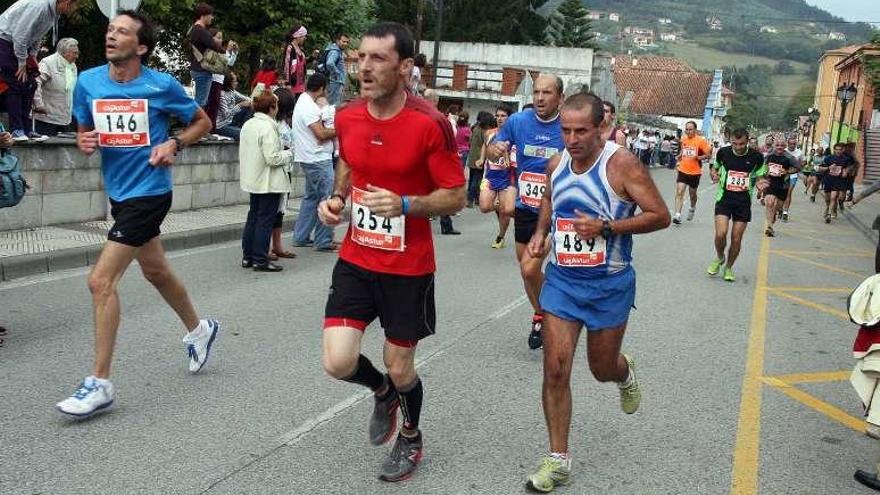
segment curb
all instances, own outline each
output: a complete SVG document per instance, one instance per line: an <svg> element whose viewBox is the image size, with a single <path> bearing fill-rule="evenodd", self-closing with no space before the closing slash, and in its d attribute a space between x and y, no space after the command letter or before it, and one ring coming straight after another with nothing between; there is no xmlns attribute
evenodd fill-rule
<svg viewBox="0 0 880 495"><path fill-rule="evenodd" d="M844 209L843 211L843 215L856 229L860 231L871 244L875 244L878 242L877 238L877 234L871 225L865 223L851 212Z"/></svg>
<svg viewBox="0 0 880 495"><path fill-rule="evenodd" d="M51 251L42 253L0 258L0 282L6 282L15 279L39 274L84 267L95 264L103 248L102 244ZM165 234L161 236L163 247L168 252L206 246L240 239L245 223L237 223ZM291 218L283 220L282 231L292 231L295 220Z"/></svg>

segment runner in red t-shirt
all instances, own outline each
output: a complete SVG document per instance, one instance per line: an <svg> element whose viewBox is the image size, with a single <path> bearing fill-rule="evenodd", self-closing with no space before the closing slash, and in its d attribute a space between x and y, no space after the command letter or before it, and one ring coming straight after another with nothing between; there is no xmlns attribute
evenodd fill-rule
<svg viewBox="0 0 880 495"><path fill-rule="evenodd" d="M402 409L404 422L391 452L381 468L380 479L393 482L409 478L422 458L422 435L418 427L423 393L422 385L414 367L417 341L435 332L434 275L435 267L433 243L428 217L454 214L465 205L464 178L450 123L425 100L407 93L405 86L413 66L414 42L410 31L400 24L385 22L375 26L365 33L358 52L362 98L341 110L335 118L340 150L333 195L319 204L318 214L324 224L339 225L347 197L352 196L352 217L333 276L325 313L323 344L323 365L329 376L369 387L375 394L375 405L369 426L370 441L377 446L391 439L395 431L397 407ZM377 317L385 331L384 359L388 374L383 376L360 351L364 329Z"/></svg>

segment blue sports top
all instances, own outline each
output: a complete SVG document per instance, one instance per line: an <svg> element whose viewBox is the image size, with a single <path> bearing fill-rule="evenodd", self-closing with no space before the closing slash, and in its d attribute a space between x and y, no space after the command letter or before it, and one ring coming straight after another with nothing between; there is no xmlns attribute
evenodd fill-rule
<svg viewBox="0 0 880 495"><path fill-rule="evenodd" d="M109 77L109 65L103 65L81 73L75 87L72 113L81 126L94 127L99 133L99 138L104 186L110 199L121 201L137 197L155 196L171 192L173 183L170 167L155 167L148 164L152 148L168 140L169 119L173 116L185 124L191 122L199 107L175 78L168 74L142 66L140 77L120 84Z"/></svg>

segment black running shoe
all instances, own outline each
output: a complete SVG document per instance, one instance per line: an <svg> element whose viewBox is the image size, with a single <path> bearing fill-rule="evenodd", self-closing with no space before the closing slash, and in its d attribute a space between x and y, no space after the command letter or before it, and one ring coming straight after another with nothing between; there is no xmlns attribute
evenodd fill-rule
<svg viewBox="0 0 880 495"><path fill-rule="evenodd" d="M397 424L397 412L400 404L398 392L395 389L388 397L381 399L374 395L375 405L369 424L369 431L370 443L374 445L380 445L389 441L396 430Z"/></svg>
<svg viewBox="0 0 880 495"><path fill-rule="evenodd" d="M543 320L543 316L539 315L533 316L531 331L528 338L528 347L533 350L541 348L543 345L542 328Z"/></svg>

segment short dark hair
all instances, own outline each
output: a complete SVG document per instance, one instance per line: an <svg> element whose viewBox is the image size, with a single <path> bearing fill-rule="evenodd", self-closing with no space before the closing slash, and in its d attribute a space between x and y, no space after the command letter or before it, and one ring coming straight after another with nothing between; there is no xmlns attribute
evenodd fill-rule
<svg viewBox="0 0 880 495"><path fill-rule="evenodd" d="M693 125L695 130L698 128L698 127L695 121L691 120L690 120L686 122L685 127L689 124Z"/></svg>
<svg viewBox="0 0 880 495"><path fill-rule="evenodd" d="M414 56L414 65L421 68L421 67L425 67L427 64L427 59L425 54L424 53L420 53Z"/></svg>
<svg viewBox="0 0 880 495"><path fill-rule="evenodd" d="M844 143L840 142L836 142L833 147L836 148L845 148L845 147Z"/></svg>
<svg viewBox="0 0 880 495"><path fill-rule="evenodd" d="M612 114L616 114L616 106L611 102L607 100L604 100L603 103L604 106L608 106L610 109Z"/></svg>
<svg viewBox="0 0 880 495"><path fill-rule="evenodd" d="M295 98L288 88L280 87L274 91L274 95L277 97L278 103L278 112L276 118L279 122L285 120L291 116L295 106L296 100Z"/></svg>
<svg viewBox="0 0 880 495"><path fill-rule="evenodd" d="M201 3L196 4L194 8L194 15L195 21L202 17L206 15L211 15L214 13L214 9L210 4L203 2L199 2Z"/></svg>
<svg viewBox="0 0 880 495"><path fill-rule="evenodd" d="M486 111L481 111L477 113L476 121L476 125L483 129L488 129L493 128L497 126L497 122L494 116L490 113Z"/></svg>
<svg viewBox="0 0 880 495"><path fill-rule="evenodd" d="M326 76L321 73L316 72L308 77L306 84L306 91L317 91L327 86L327 80Z"/></svg>
<svg viewBox="0 0 880 495"><path fill-rule="evenodd" d="M141 57L141 61L144 65L148 62L155 48L157 43L155 30L150 19L146 15L133 10L124 9L117 12L117 16L126 16L137 21L140 25L136 33L139 45L143 45L148 49Z"/></svg>
<svg viewBox="0 0 880 495"><path fill-rule="evenodd" d="M340 40L343 37L348 37L348 34L344 32L339 32L334 35L333 40L336 41Z"/></svg>
<svg viewBox="0 0 880 495"><path fill-rule="evenodd" d="M510 116L513 112L509 105L505 104L500 105L496 107L496 112L500 111L504 112L507 116Z"/></svg>
<svg viewBox="0 0 880 495"><path fill-rule="evenodd" d="M566 99L562 106L562 110L585 110L589 109L589 113L590 119L593 125L597 126L601 125L604 120L604 113L603 100L591 92L580 92Z"/></svg>
<svg viewBox="0 0 880 495"><path fill-rule="evenodd" d="M253 99L253 108L254 112L258 112L268 114L270 110L278 105L278 99L272 92L264 91Z"/></svg>
<svg viewBox="0 0 880 495"><path fill-rule="evenodd" d="M275 60L272 56L268 55L263 59L261 66L261 70L265 71L272 70L276 70L276 64Z"/></svg>
<svg viewBox="0 0 880 495"><path fill-rule="evenodd" d="M750 138L749 131L745 128L740 127L733 130L732 134L731 134L733 138L740 139L744 137L746 138Z"/></svg>
<svg viewBox="0 0 880 495"><path fill-rule="evenodd" d="M225 74L224 81L222 87L222 91L229 91L233 90L232 85L232 81L234 77L237 81L237 76L234 72L230 71Z"/></svg>
<svg viewBox="0 0 880 495"><path fill-rule="evenodd" d="M412 58L415 56L415 52L413 35L407 27L399 23L393 22L381 22L374 25L363 34L363 38L369 37L376 38L384 38L389 36L393 37L395 41L394 46L400 60Z"/></svg>

